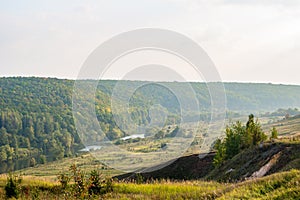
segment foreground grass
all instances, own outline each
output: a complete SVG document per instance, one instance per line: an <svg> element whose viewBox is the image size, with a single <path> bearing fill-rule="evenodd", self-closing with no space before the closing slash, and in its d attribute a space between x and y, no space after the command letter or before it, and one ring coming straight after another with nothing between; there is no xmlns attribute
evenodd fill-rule
<svg viewBox="0 0 300 200"><path fill-rule="evenodd" d="M293 171L279 173L259 179L253 180L249 180L245 182L233 184L222 184L214 182L203 182L199 181L191 182L181 182L175 183L169 182L137 185L132 183L127 184L123 183L120 183L116 185L114 193L107 194L104 198L111 199L300 199L300 171L296 170L291 170Z"/></svg>
<svg viewBox="0 0 300 200"><path fill-rule="evenodd" d="M213 182L195 181L187 181L179 182L163 181L143 184L127 183L115 183L113 192L103 195L100 197L94 197L94 199L157 199L300 199L300 170L290 170L292 171L274 174L266 177L254 180L249 180L244 182L233 184L229 184ZM32 177L24 177L22 182L21 199L75 199L68 191L61 190L60 185L56 182L44 180ZM7 177L3 176L0 179L0 200L5 198L4 188Z"/></svg>
<svg viewBox="0 0 300 200"><path fill-rule="evenodd" d="M217 193L227 189L225 188L231 185L220 184L215 182L207 182L197 181L189 182L191 181L185 182L169 182L160 182L148 184L120 183L116 185L113 193L107 194L106 193L105 198L110 199L203 199L201 198L209 199L213 199L216 197Z"/></svg>
<svg viewBox="0 0 300 200"><path fill-rule="evenodd" d="M236 184L233 189L223 194L219 199L300 199L300 170L290 170L292 171L274 174L260 179L252 180L247 181L242 183Z"/></svg>

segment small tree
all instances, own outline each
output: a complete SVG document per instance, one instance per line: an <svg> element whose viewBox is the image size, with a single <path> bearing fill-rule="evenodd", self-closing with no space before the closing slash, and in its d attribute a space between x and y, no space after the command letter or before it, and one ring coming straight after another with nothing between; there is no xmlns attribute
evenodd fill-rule
<svg viewBox="0 0 300 200"><path fill-rule="evenodd" d="M29 165L30 167L34 167L36 165L36 161L35 158L31 158L30 161Z"/></svg>
<svg viewBox="0 0 300 200"><path fill-rule="evenodd" d="M214 167L215 166L220 166L225 160L225 149L226 151L224 143L222 143L221 139L217 139L216 144L215 142L214 149L216 150L216 154L213 160Z"/></svg>
<svg viewBox="0 0 300 200"><path fill-rule="evenodd" d="M66 174L63 173L58 176L59 181L61 184L62 189L66 189L70 180L70 177Z"/></svg>
<svg viewBox="0 0 300 200"><path fill-rule="evenodd" d="M12 175L14 174L9 174L7 178L7 182L5 186L5 192L6 198L14 198L18 199L20 192L20 186L22 179L20 176Z"/></svg>
<svg viewBox="0 0 300 200"><path fill-rule="evenodd" d="M271 130L271 135L270 139L277 139L278 137L278 132L276 128L274 126Z"/></svg>
<svg viewBox="0 0 300 200"><path fill-rule="evenodd" d="M252 140L252 145L256 145L263 141L264 141L268 138L267 137L263 131L259 122L257 121L259 120L254 121L254 116L252 113L249 117L248 121L246 125L246 130L248 135L249 134L251 136Z"/></svg>
<svg viewBox="0 0 300 200"><path fill-rule="evenodd" d="M96 195L100 194L102 186L101 184L102 180L102 178L100 172L96 170L92 170L90 173L89 182L90 182L88 187L88 191L89 195Z"/></svg>
<svg viewBox="0 0 300 200"><path fill-rule="evenodd" d="M45 164L47 161L47 159L45 155L40 155L39 159L41 164Z"/></svg>
<svg viewBox="0 0 300 200"><path fill-rule="evenodd" d="M75 196L77 197L84 198L85 194L85 177L83 172L79 169L77 167L74 163L72 166L71 164L70 170L72 174L72 177L74 181L73 190L74 188Z"/></svg>
<svg viewBox="0 0 300 200"><path fill-rule="evenodd" d="M254 115L250 114L249 117L248 121L244 127L241 122L237 121L236 124L232 124L231 126L227 126L225 138L224 137L223 141L219 140L216 141L215 148L217 152L213 162L215 166L217 166L221 165L224 161L232 158L236 155L242 150L254 146L267 139L267 137L263 131L259 123L258 124L258 120L254 121Z"/></svg>
<svg viewBox="0 0 300 200"><path fill-rule="evenodd" d="M225 147L226 159L230 159L239 153L241 148L240 149L241 139L241 133L235 128L239 127L237 121L237 125L233 125L232 127L227 127L226 130L225 145Z"/></svg>

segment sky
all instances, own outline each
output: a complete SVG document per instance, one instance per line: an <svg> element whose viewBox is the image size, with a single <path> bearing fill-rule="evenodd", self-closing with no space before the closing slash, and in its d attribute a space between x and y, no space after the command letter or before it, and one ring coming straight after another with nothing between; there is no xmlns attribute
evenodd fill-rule
<svg viewBox="0 0 300 200"><path fill-rule="evenodd" d="M213 61L223 81L229 82L259 82L291 84L300 85L300 1L296 0L130 0L124 1L108 0L66 0L62 1L54 0L16 0L12 1L0 0L0 76L32 76L53 77L75 79L78 75L83 64L94 49L113 36L128 31L145 27L167 29L183 34L195 41L201 46Z"/></svg>

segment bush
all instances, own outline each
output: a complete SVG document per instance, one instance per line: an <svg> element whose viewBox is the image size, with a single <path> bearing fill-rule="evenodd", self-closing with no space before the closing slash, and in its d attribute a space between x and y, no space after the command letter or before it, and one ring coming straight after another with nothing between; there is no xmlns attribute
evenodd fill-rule
<svg viewBox="0 0 300 200"><path fill-rule="evenodd" d="M59 181L61 184L62 189L66 189L70 180L70 177L68 175L64 174L60 174L58 177Z"/></svg>
<svg viewBox="0 0 300 200"><path fill-rule="evenodd" d="M141 184L145 181L144 180L143 176L139 173L137 173L136 176L136 181L135 179L136 184Z"/></svg>
<svg viewBox="0 0 300 200"><path fill-rule="evenodd" d="M72 166L71 164L70 170L72 173L72 177L74 181L73 190L74 188L75 196L78 197L84 197L85 195L85 177L83 172L79 169L77 167L74 163Z"/></svg>
<svg viewBox="0 0 300 200"><path fill-rule="evenodd" d="M111 178L107 178L105 179L104 192L102 193L108 193L113 191L113 179Z"/></svg>
<svg viewBox="0 0 300 200"><path fill-rule="evenodd" d="M22 180L23 179L19 176L13 175L14 174L9 174L7 178L7 182L5 186L5 192L6 198L16 198L16 200L19 196L20 192L20 184Z"/></svg>
<svg viewBox="0 0 300 200"><path fill-rule="evenodd" d="M31 167L35 167L36 163L36 162L35 158L31 158L30 161L29 166Z"/></svg>
<svg viewBox="0 0 300 200"><path fill-rule="evenodd" d="M85 199L88 198L107 193L108 192L112 192L113 190L113 181L111 178L107 178L104 180L101 173L97 170L92 170L87 177L75 164L73 164L75 165L71 165L69 170L71 174L69 175L64 173L59 175L58 177L59 181L61 184L61 188L64 190L65 194L72 195L73 195L77 198ZM69 188L68 185L71 179L73 179L72 184L71 183Z"/></svg>
<svg viewBox="0 0 300 200"><path fill-rule="evenodd" d="M270 139L277 139L278 137L278 132L276 128L274 126L271 130L271 135Z"/></svg>
<svg viewBox="0 0 300 200"><path fill-rule="evenodd" d="M88 187L88 191L89 195L96 195L100 194L101 188L102 188L101 181L102 178L100 172L96 170L92 170L90 173L89 182L90 182Z"/></svg>
<svg viewBox="0 0 300 200"><path fill-rule="evenodd" d="M248 121L245 126L240 122L238 121L230 126L227 126L225 138L222 140L217 140L214 147L216 151L216 155L214 159L214 165L217 167L221 165L223 162L232 158L243 150L259 144L267 139L267 137L263 131L260 124L259 124L258 120L254 121L254 116L251 114L249 117Z"/></svg>

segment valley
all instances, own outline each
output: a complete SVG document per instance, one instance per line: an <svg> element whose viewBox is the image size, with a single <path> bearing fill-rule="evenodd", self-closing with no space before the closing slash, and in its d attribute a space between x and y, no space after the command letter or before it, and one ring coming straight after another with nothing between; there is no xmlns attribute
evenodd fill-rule
<svg viewBox="0 0 300 200"><path fill-rule="evenodd" d="M188 198L199 199L264 198L264 194L269 198L279 199L289 196L298 196L300 192L297 186L299 180L300 158L300 113L298 109L300 105L300 86L244 83L225 83L227 98L226 118L222 119L220 112L214 120L210 120L211 105L207 89L203 83L190 83L196 91L197 100L201 104L200 111L184 110L186 121L182 122L180 116L181 110L175 95L158 85L151 84L137 90L130 101L130 119L125 117L121 119L129 132L122 131L115 120L112 109L110 96L117 81L108 80L99 83L94 102L97 119L102 131L106 137L105 141L95 127L91 127L89 135L83 137L77 133L72 111L72 88L75 81L43 78L0 78L1 103L0 136L0 199L4 198L7 173L12 171L22 177L20 188L21 199L28 199L36 195L43 199L74 199L72 187L77 183L71 181L69 190L62 190L59 175L71 176L70 167L75 165L85 179L92 170L100 171L102 179L113 178L113 191L103 193L101 197L107 199L184 199ZM246 123L250 113L254 114L267 138L262 144L243 149L216 168L215 161L216 154L215 143L216 139L224 139L225 129L215 129L222 123L231 127L237 120ZM166 113L165 123L147 126L152 123L150 110L155 106ZM138 83L132 81L124 81L124 91ZM278 138L269 140L273 126L278 132ZM133 122L143 128L138 132L132 129ZM164 83L180 88L182 83ZM85 83L89 86L90 80Z"/></svg>

